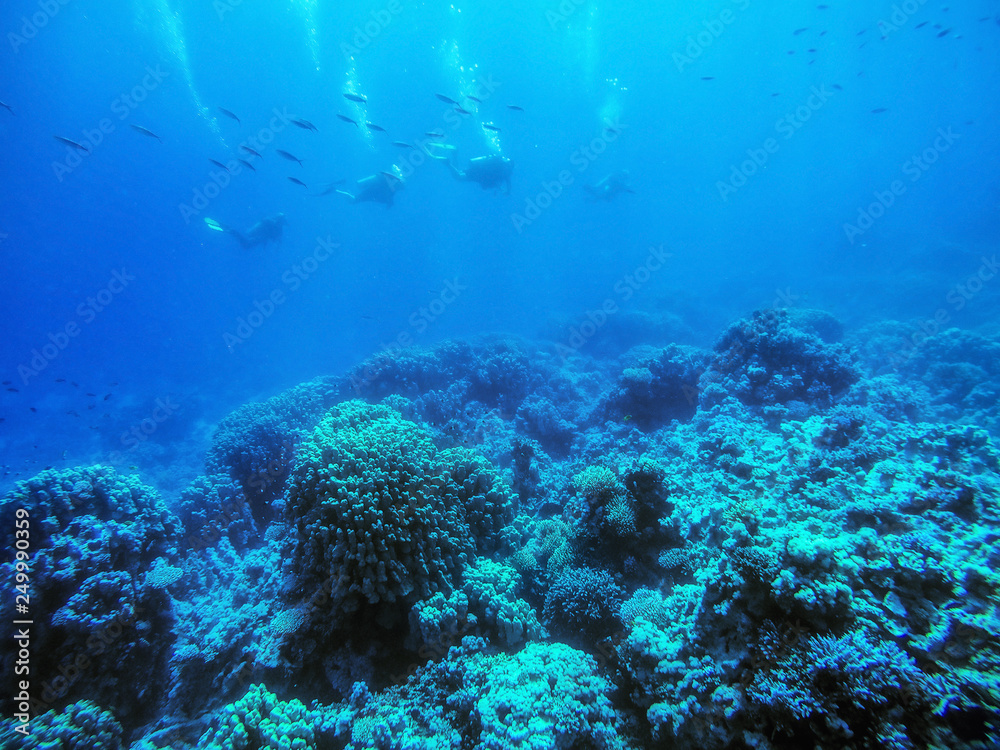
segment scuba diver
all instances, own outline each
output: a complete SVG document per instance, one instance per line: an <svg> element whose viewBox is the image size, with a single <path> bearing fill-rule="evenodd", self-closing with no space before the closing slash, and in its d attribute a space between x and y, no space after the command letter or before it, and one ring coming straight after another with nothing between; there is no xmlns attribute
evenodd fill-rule
<svg viewBox="0 0 1000 750"><path fill-rule="evenodd" d="M357 181L354 194L337 188L335 192L350 199L354 203L370 202L381 203L388 209L392 207L396 191L404 187L403 179L391 172L384 171Z"/></svg>
<svg viewBox="0 0 1000 750"><path fill-rule="evenodd" d="M584 189L594 198L610 202L620 194L625 193L635 194L629 185L629 174L628 170L623 170L615 173L609 174L593 185L584 185Z"/></svg>
<svg viewBox="0 0 1000 750"><path fill-rule="evenodd" d="M442 161L446 161L454 178L459 181L478 183L482 189L497 188L502 188L505 195L510 193L513 163L510 159L499 154L492 154L471 159L464 170L458 168L454 162L455 146L437 143L427 143L425 151L429 157ZM431 147L447 150L449 155L437 155L433 153Z"/></svg>
<svg viewBox="0 0 1000 750"><path fill-rule="evenodd" d="M206 217L204 221L210 229L229 234L236 238L242 248L247 249L260 246L266 246L272 242L280 244L284 227L287 222L284 213L279 213L272 216L265 217L248 229L243 231L224 226L215 220Z"/></svg>

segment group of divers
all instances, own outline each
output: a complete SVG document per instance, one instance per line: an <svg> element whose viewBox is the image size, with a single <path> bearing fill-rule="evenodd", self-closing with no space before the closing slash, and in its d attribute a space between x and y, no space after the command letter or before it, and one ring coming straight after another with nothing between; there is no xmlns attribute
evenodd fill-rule
<svg viewBox="0 0 1000 750"><path fill-rule="evenodd" d="M426 157L445 163L455 181L477 183L484 190L491 189L509 194L514 162L502 154L490 154L472 158L463 166L458 165L455 146L431 140L420 145ZM396 193L403 185L403 178L391 171L382 171L357 181L353 191L335 188L344 181L333 183L319 195L335 193L345 197L354 203L370 202L383 204L387 209L392 207ZM210 229L232 235L244 249L280 242L287 221L283 212L263 218L245 231L226 226L211 218L206 218L205 223ZM583 185L586 192L594 199L609 201L624 193L634 193L629 184L629 173L624 170L607 175L593 185ZM437 94L438 98L454 107L459 114L471 114L456 101L442 94ZM295 125L308 130L316 130L315 126L307 120L291 119ZM279 156L301 164L301 160L287 152L276 150ZM355 94L344 94L345 98L355 102L366 103L366 98ZM239 122L238 116L226 109L219 107L221 113ZM339 118L360 127L358 121L338 113ZM394 140L393 145L408 148L415 148L412 144ZM384 129L372 123L365 123L368 128L384 133ZM262 156L245 145L240 146L251 156ZM443 132L428 132L428 138L443 138ZM523 111L518 105L507 105L510 110ZM304 183L289 176L290 181L306 187ZM500 128L483 125L493 131ZM213 161L217 166L225 168L223 164ZM239 160L253 169L251 165Z"/></svg>

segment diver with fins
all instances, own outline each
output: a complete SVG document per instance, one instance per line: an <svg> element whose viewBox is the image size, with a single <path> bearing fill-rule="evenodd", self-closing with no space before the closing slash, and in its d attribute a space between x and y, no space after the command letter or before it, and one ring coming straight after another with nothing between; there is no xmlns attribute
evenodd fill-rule
<svg viewBox="0 0 1000 750"><path fill-rule="evenodd" d="M612 201L619 195L623 193L635 194L635 192L629 185L630 175L627 169L621 171L609 174L593 185L584 185L584 188L591 197L599 200Z"/></svg>
<svg viewBox="0 0 1000 750"><path fill-rule="evenodd" d="M514 166L512 160L499 154L492 154L471 159L465 169L460 169L455 163L455 147L450 145L438 143L427 143L425 147L425 153L431 158L446 162L454 178L459 181L466 182L476 182L483 190L493 188L502 189L505 194L509 194L511 187L511 174ZM445 150L447 154L433 154L434 149Z"/></svg>
<svg viewBox="0 0 1000 750"><path fill-rule="evenodd" d="M203 220L210 229L228 234L236 238L242 248L247 249L267 245L272 242L280 244L282 239L283 229L287 222L284 214L280 212L272 216L265 217L249 228L243 231L224 226L215 220L207 217Z"/></svg>

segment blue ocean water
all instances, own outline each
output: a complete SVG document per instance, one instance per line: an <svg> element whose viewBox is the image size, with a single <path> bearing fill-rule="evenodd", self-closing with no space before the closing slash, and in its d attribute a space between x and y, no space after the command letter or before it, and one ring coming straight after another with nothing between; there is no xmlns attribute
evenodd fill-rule
<svg viewBox="0 0 1000 750"><path fill-rule="evenodd" d="M0 11L0 185L0 377L0 493L7 687L3 747L474 748L987 748L1000 746L997 593L1000 399L998 114L1000 11L997 1L771 5L745 0L656 5L586 0L485 4L288 0L7 0Z"/></svg>

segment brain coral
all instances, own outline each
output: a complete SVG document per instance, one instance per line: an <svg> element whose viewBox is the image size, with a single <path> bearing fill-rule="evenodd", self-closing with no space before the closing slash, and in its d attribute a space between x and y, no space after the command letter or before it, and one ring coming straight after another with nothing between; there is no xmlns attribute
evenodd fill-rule
<svg viewBox="0 0 1000 750"><path fill-rule="evenodd" d="M340 583L333 592L334 608L349 613L371 604L383 624L388 624L407 611L393 602L411 604L438 591L449 591L477 552L493 549L499 542L499 530L513 518L514 498L483 460L460 448L439 453L426 432L388 407L352 401L333 408L301 448L291 478L287 511L298 532L295 559L300 583L308 588L319 579L338 579Z"/></svg>

